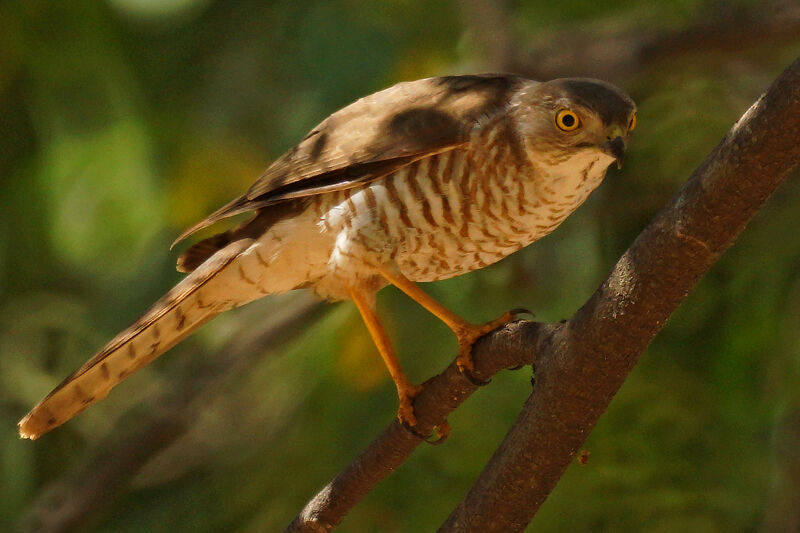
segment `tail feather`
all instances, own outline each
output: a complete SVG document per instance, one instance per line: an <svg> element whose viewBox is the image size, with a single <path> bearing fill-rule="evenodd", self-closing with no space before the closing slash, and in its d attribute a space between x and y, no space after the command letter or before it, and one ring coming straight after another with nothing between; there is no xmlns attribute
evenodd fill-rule
<svg viewBox="0 0 800 533"><path fill-rule="evenodd" d="M105 397L116 384L169 349L217 314L243 302L221 298L231 280L225 280L223 273L237 270L227 268L253 241L249 238L232 243L215 254L155 303L153 307L130 327L118 335L94 356L59 385L31 410L18 424L20 437L34 439L62 424L92 404ZM216 279L219 286L214 288Z"/></svg>

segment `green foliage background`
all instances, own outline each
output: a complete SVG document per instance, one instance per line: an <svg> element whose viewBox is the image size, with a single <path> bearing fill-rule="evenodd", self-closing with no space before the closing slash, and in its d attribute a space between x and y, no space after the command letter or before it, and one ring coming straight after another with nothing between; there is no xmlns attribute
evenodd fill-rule
<svg viewBox="0 0 800 533"><path fill-rule="evenodd" d="M267 300L224 316L119 387L108 399L38 442L18 441L15 422L40 398L179 279L168 244L182 229L244 190L268 164L329 113L363 95L404 79L498 68L485 59L461 3L416 0L301 2L292 1L130 0L59 2L31 0L0 3L0 472L0 531L10 529L47 487L87 460L103 436L141 425L156 407L147 401L193 372L195 361L231 336L239 320L256 327L282 302ZM795 531L800 497L800 188L795 177L780 190L659 335L588 440L589 464L572 466L529 529L552 532L613 531ZM116 500L75 528L76 532L279 531L323 484L353 458L394 415L394 389L351 303L335 304L291 345L265 352L221 397L212 397L196 428L146 466ZM663 57L613 81L626 88L639 104L639 125L623 171L614 170L593 197L554 234L505 261L477 273L425 287L447 305L475 321L491 319L510 307L527 306L542 320L566 319L594 291L619 255L737 119L800 50L798 41L766 39L731 49L702 47ZM471 485L529 394L530 369L500 375L452 415L453 436L442 447L425 446L352 512L341 531L434 531ZM602 2L536 0L511 4L511 29L522 45L591 30L609 33L678 31L703 21L720 2L695 0ZM391 288L380 296L380 306L409 374L419 382L443 368L455 352L449 331Z"/></svg>

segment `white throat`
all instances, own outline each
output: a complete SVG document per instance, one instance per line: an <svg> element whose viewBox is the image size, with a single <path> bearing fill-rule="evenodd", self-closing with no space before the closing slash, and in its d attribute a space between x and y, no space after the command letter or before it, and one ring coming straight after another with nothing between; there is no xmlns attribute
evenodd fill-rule
<svg viewBox="0 0 800 533"><path fill-rule="evenodd" d="M614 161L613 157L597 150L582 150L561 161L553 164L533 162L547 186L552 193L566 197L574 197L576 201L576 206L583 202L586 198L602 181L609 165Z"/></svg>

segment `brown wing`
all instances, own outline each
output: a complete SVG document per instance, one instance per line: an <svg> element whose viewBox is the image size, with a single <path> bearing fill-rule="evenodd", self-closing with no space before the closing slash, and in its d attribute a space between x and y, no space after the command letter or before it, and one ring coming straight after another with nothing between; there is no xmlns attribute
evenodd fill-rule
<svg viewBox="0 0 800 533"><path fill-rule="evenodd" d="M221 249L236 241L243 239L256 239L275 223L284 218L289 217L302 211L307 206L307 199L300 199L285 201L265 209L259 209L254 217L234 228L197 242L182 253L179 257L177 263L177 270L185 273L192 272Z"/></svg>
<svg viewBox="0 0 800 533"><path fill-rule="evenodd" d="M415 161L435 154L465 146L469 141L472 130L482 119L505 109L515 89L527 80L509 75L484 74L480 75L440 77L401 83L363 98L333 114L317 126L296 146L277 159L259 178L244 195L232 201L181 234L173 245L198 230L224 218L243 212L268 206L286 200L354 187L389 174Z"/></svg>

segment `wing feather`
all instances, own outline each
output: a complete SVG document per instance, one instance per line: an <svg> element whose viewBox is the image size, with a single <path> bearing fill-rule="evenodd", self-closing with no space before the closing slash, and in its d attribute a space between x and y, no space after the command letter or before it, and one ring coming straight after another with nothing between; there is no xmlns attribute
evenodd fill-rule
<svg viewBox="0 0 800 533"><path fill-rule="evenodd" d="M363 98L336 112L319 124L297 145L273 162L244 195L230 202L181 234L173 245L198 230L230 216L254 209L260 209L285 200L350 188L392 173L413 162L442 152L465 147L469 142L472 131L487 117L503 111L508 105L515 89L527 80L514 76L498 74L439 77L401 83Z"/></svg>

